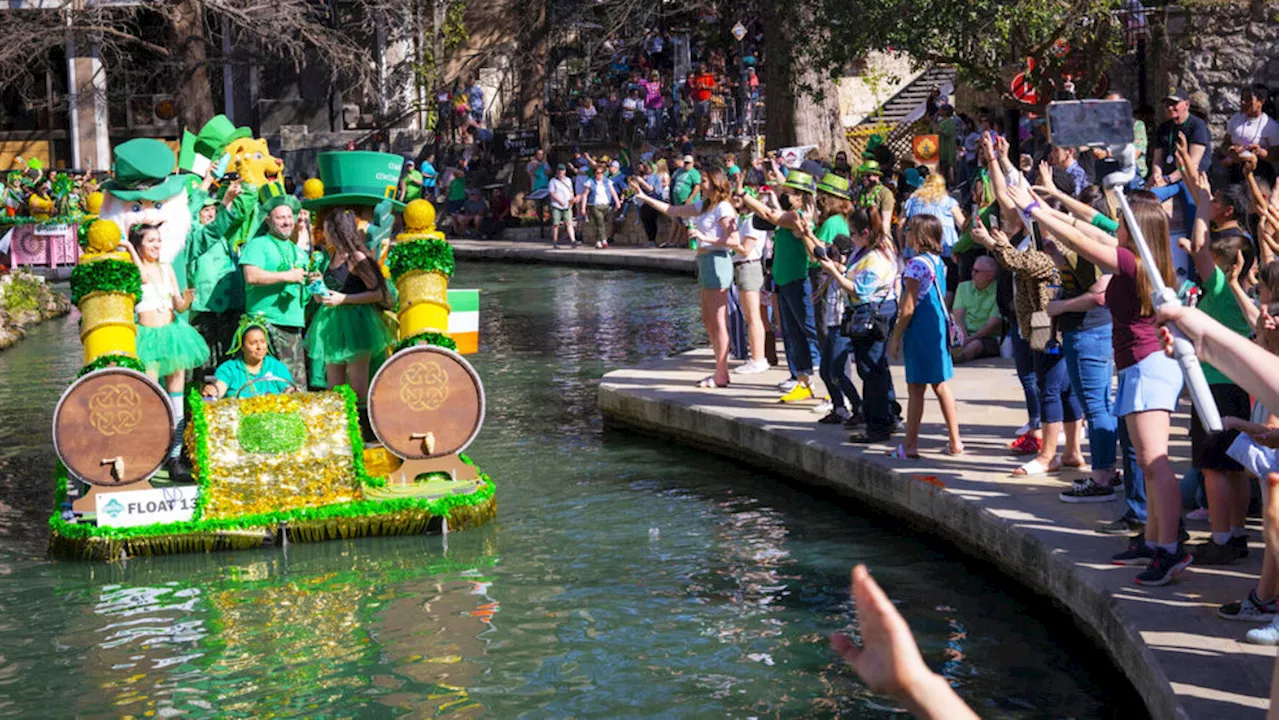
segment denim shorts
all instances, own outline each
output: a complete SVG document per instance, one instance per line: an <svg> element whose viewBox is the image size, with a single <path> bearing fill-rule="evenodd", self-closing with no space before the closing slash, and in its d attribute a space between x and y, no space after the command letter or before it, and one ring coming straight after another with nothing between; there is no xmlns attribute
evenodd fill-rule
<svg viewBox="0 0 1280 720"><path fill-rule="evenodd" d="M1156 350L1136 364L1120 370L1113 411L1115 417L1123 417L1129 414L1155 410L1174 411L1183 386L1183 375L1177 361Z"/></svg>
<svg viewBox="0 0 1280 720"><path fill-rule="evenodd" d="M733 283L733 267L731 257L728 251L710 251L697 254L697 271L699 284L702 289L721 290L728 290Z"/></svg>

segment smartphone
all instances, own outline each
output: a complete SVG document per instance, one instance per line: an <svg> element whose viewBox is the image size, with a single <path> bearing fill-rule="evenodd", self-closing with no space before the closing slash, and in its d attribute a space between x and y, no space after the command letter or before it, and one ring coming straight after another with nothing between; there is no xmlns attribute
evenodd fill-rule
<svg viewBox="0 0 1280 720"><path fill-rule="evenodd" d="M1047 108L1050 141L1056 145L1067 147L1079 147L1088 146L1105 147L1128 144L1134 142L1133 127L1133 112L1129 100L1079 100L1051 102Z"/></svg>
<svg viewBox="0 0 1280 720"><path fill-rule="evenodd" d="M228 172L223 175L222 180L229 183L230 182L238 181L240 178L238 172Z"/></svg>

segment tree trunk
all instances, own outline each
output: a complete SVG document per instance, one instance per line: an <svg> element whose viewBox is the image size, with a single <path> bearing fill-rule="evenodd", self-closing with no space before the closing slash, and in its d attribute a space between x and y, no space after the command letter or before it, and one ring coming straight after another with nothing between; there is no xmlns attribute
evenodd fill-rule
<svg viewBox="0 0 1280 720"><path fill-rule="evenodd" d="M766 115L765 132L766 146L771 149L799 145L816 145L825 158L829 159L839 150L847 148L840 116L838 90L836 85L797 58L793 39L789 30L796 5L788 0L773 0L771 13L778 21L765 24L765 41L767 64L765 96ZM800 88L806 86L824 91L820 100Z"/></svg>
<svg viewBox="0 0 1280 720"><path fill-rule="evenodd" d="M207 62L207 51L205 42L204 6L202 0L180 0L170 16L171 47L180 69L180 77L176 95L180 124L194 132L199 129L215 112Z"/></svg>

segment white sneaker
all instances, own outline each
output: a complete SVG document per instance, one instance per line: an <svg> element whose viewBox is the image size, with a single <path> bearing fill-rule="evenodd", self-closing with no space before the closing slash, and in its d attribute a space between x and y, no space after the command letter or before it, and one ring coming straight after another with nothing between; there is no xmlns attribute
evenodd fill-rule
<svg viewBox="0 0 1280 720"><path fill-rule="evenodd" d="M834 407L832 402L828 399L823 399L816 407L811 408L811 412L824 416L833 411Z"/></svg>
<svg viewBox="0 0 1280 720"><path fill-rule="evenodd" d="M794 389L798 385L798 381L792 377L776 385L781 392L787 393Z"/></svg>
<svg viewBox="0 0 1280 720"><path fill-rule="evenodd" d="M1245 641L1252 644L1271 646L1277 646L1280 642L1280 616L1277 616L1270 624L1249 630L1246 634Z"/></svg>
<svg viewBox="0 0 1280 720"><path fill-rule="evenodd" d="M735 368L730 372L743 375L758 374L767 371L770 367L767 360L762 359L758 362L749 360Z"/></svg>

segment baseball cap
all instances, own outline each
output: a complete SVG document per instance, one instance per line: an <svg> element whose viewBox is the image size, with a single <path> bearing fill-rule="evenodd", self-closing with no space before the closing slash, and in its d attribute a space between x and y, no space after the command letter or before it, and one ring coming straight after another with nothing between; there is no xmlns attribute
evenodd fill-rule
<svg viewBox="0 0 1280 720"><path fill-rule="evenodd" d="M1175 86L1170 88L1169 92L1165 96L1162 100L1179 102L1189 100L1190 94L1182 87Z"/></svg>
<svg viewBox="0 0 1280 720"><path fill-rule="evenodd" d="M559 171L563 171L567 169L566 165L563 163L558 163L556 166L556 170Z"/></svg>
<svg viewBox="0 0 1280 720"><path fill-rule="evenodd" d="M685 155L682 160L685 163L691 164L695 162L694 156L690 155Z"/></svg>

